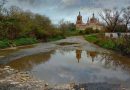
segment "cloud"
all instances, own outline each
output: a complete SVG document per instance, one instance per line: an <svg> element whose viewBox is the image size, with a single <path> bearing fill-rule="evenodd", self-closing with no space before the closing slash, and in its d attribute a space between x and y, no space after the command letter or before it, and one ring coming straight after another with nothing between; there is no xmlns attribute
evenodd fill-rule
<svg viewBox="0 0 130 90"><path fill-rule="evenodd" d="M102 9L107 8L112 8L116 7L120 8L129 6L130 4L130 0L8 0L7 6L9 6L13 5L18 6L23 9L25 10L29 10L35 13L44 14L50 17L53 21L53 22L57 22L62 19L64 18L66 20L72 20L72 22L75 22L75 19L79 11L81 11L82 14L88 17L91 13L95 12L96 13Z"/></svg>
<svg viewBox="0 0 130 90"><path fill-rule="evenodd" d="M62 2L64 2L66 4L71 4L75 3L75 0L62 0Z"/></svg>

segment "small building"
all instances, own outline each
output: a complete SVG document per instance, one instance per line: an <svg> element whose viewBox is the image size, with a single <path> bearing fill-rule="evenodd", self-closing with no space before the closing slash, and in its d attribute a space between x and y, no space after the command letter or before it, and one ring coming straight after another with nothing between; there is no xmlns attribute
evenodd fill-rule
<svg viewBox="0 0 130 90"><path fill-rule="evenodd" d="M92 28L94 30L99 29L97 30L102 30L103 28L103 27L100 22L99 19L95 18L95 17L94 13L90 19L88 17L87 23L83 23L82 16L80 13L80 11L78 17L77 15L76 28L78 30L85 30L87 28Z"/></svg>

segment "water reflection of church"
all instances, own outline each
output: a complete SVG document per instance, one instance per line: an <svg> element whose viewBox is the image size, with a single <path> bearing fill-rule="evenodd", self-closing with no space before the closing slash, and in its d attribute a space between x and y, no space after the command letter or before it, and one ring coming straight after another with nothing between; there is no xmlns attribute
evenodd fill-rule
<svg viewBox="0 0 130 90"><path fill-rule="evenodd" d="M80 60L82 55L82 50L76 50L76 57L78 61L78 64Z"/></svg>
<svg viewBox="0 0 130 90"><path fill-rule="evenodd" d="M94 61L97 56L97 52L95 51L87 51L87 57L91 57L92 58L92 62L94 62Z"/></svg>
<svg viewBox="0 0 130 90"><path fill-rule="evenodd" d="M92 60L93 63L94 61L97 56L97 52L95 51L86 51L87 56L89 59L89 56ZM79 63L82 57L82 50L78 50L77 48L76 53L76 57L78 61L78 63Z"/></svg>

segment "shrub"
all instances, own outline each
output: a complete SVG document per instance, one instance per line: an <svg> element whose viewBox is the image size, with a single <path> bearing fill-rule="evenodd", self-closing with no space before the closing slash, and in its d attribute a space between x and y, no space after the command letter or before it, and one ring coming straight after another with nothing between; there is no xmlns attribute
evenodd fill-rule
<svg viewBox="0 0 130 90"><path fill-rule="evenodd" d="M100 46L104 48L110 49L114 49L115 48L115 44L112 39L107 39L107 40L103 38L98 37L100 36L94 35L90 35L85 37L86 39L87 40Z"/></svg>
<svg viewBox="0 0 130 90"><path fill-rule="evenodd" d="M59 40L65 38L64 36L58 35L59 36L54 36L47 39L47 41L54 41Z"/></svg>
<svg viewBox="0 0 130 90"><path fill-rule="evenodd" d="M35 39L37 38L19 38L21 39L17 39L12 42L17 46L24 45L33 44L39 42Z"/></svg>
<svg viewBox="0 0 130 90"><path fill-rule="evenodd" d="M9 40L8 40L4 39L6 40L1 40L0 43L0 48L5 48L9 47Z"/></svg>
<svg viewBox="0 0 130 90"><path fill-rule="evenodd" d="M106 38L102 38L104 37L100 36L100 34L96 35L89 35L85 36L85 38L86 40L96 44L104 48L109 49L115 50L118 51L124 55L128 55L129 57L130 53L130 37L124 37L116 39Z"/></svg>
<svg viewBox="0 0 130 90"><path fill-rule="evenodd" d="M116 50L121 52L122 54L126 55L130 55L130 38L128 37L126 38L120 38L116 40L116 48L117 46Z"/></svg>
<svg viewBox="0 0 130 90"><path fill-rule="evenodd" d="M96 28L95 33L99 33L101 31L97 29Z"/></svg>
<svg viewBox="0 0 130 90"><path fill-rule="evenodd" d="M79 33L80 34L84 34L84 31L80 30Z"/></svg>
<svg viewBox="0 0 130 90"><path fill-rule="evenodd" d="M86 34L99 33L101 31L97 29L94 30L93 28L86 28L85 30L85 34Z"/></svg>

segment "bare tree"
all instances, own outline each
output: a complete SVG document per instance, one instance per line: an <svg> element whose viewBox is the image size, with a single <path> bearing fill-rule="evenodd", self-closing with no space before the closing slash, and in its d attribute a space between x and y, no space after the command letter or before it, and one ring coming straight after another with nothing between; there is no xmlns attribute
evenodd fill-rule
<svg viewBox="0 0 130 90"><path fill-rule="evenodd" d="M127 32L128 26L130 23L130 5L129 7L124 9L123 16L123 18L125 26L125 29Z"/></svg>
<svg viewBox="0 0 130 90"><path fill-rule="evenodd" d="M59 27L62 32L65 33L68 27L68 23L70 23L68 21L64 21L64 19L63 19L61 20L60 20L59 24L60 26Z"/></svg>
<svg viewBox="0 0 130 90"><path fill-rule="evenodd" d="M114 32L116 29L116 28L122 21L120 18L122 14L123 10L122 8L122 10L112 9L114 10L106 9L104 10L102 11L104 12L99 13L100 16L105 23L106 24L105 27L106 25L106 30L110 32Z"/></svg>
<svg viewBox="0 0 130 90"><path fill-rule="evenodd" d="M4 5L6 4L7 0L1 0L0 3L0 17L2 15L5 10Z"/></svg>

